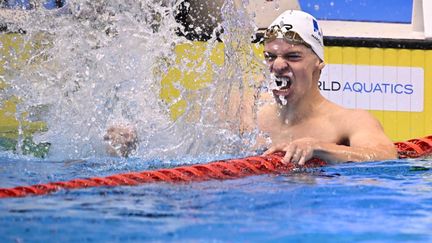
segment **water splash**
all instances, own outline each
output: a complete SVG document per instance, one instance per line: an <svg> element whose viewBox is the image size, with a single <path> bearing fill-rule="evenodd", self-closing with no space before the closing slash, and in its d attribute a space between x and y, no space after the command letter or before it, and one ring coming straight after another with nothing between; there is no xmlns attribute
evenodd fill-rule
<svg viewBox="0 0 432 243"><path fill-rule="evenodd" d="M257 69L250 64L258 63L250 45L250 40L254 27L243 6L235 6L233 2L227 1L222 9L223 20L219 28L224 30L222 37L225 44L225 62L223 66L211 65L214 79L210 84L193 92L177 82L176 87L181 93L179 99L187 100L189 104L184 114L176 120L170 119L169 104L160 100L161 79L174 66L184 72L188 65L176 64L174 50L177 45L190 42L176 34L184 28L175 20L175 11L181 2L177 0L165 1L127 0L103 1L78 0L70 3L61 11L34 10L30 13L19 28L25 29L24 44L30 46L30 57L15 67L6 67L5 78L9 84L5 97L16 96L22 101L18 104L18 111L43 110L42 116L48 127L48 132L37 134L33 139L38 142L47 142L51 143L49 159L66 159L90 157L105 155L105 145L102 138L108 126L118 123L126 123L136 126L140 140L136 156L145 159L173 159L177 157L207 154L238 154L250 152L256 130L242 131L240 114L246 105L234 106L226 102L225 97L237 96L240 104L245 98L245 86L250 86L253 90ZM215 35L207 44L207 54L218 45ZM255 104L247 104L247 109L255 109ZM220 115L217 111L227 111L226 117ZM197 119L189 119L198 111ZM199 73L207 70L194 70Z"/></svg>

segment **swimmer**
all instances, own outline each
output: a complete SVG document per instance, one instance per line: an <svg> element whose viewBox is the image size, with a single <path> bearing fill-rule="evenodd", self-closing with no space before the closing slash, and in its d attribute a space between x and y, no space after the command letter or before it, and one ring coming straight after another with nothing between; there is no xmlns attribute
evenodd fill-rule
<svg viewBox="0 0 432 243"><path fill-rule="evenodd" d="M292 162L302 165L308 160L314 157L322 159L328 162L368 161L396 159L397 155L396 150L391 140L386 136L380 123L369 113L363 110L347 109L331 102L321 95L318 86L319 77L324 66L324 49L322 32L315 18L305 12L293 10L288 10L275 19L264 34L264 56L272 77L263 84L270 90L273 102L268 102L259 109L257 115L258 128L264 133L269 135L271 144L264 154L269 154L279 151L285 152L283 162ZM105 138L109 142L109 146L112 153L120 156L127 156L136 148L137 138L134 128L120 126L109 128ZM251 124L250 120L244 123Z"/></svg>
<svg viewBox="0 0 432 243"><path fill-rule="evenodd" d="M264 39L264 56L271 75L269 88L276 102L264 106L258 111L257 120L260 130L268 134L271 139L271 147L263 154L269 154L279 151L286 152L283 162L295 162L301 165L314 156L328 162L369 161L395 159L397 155L396 150L392 142L385 134L381 125L371 114L364 110L346 109L328 100L321 95L318 86L319 77L324 66L324 49L322 32L315 18L305 12L293 10L288 10L275 19L265 32Z"/></svg>

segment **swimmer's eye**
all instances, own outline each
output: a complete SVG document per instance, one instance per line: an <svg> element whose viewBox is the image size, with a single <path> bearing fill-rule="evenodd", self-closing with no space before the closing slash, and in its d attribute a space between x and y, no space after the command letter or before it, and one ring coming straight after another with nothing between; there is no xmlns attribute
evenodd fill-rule
<svg viewBox="0 0 432 243"><path fill-rule="evenodd" d="M300 58L301 60L302 55L299 53L290 53L284 56L284 58L288 60L295 61L299 60Z"/></svg>
<svg viewBox="0 0 432 243"><path fill-rule="evenodd" d="M275 60L277 56L271 53L265 52L264 53L264 57L267 62L273 61Z"/></svg>
<svg viewBox="0 0 432 243"><path fill-rule="evenodd" d="M301 53L295 52L291 52L293 53L288 53L283 56L284 59L288 61L299 61L302 57ZM277 57L277 55L268 52L264 52L264 57L266 62L270 62L274 61Z"/></svg>

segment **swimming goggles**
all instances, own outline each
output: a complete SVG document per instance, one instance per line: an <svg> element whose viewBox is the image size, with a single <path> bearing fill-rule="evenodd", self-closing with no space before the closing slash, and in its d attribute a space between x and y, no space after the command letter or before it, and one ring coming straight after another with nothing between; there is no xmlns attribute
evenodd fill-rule
<svg viewBox="0 0 432 243"><path fill-rule="evenodd" d="M264 41L269 42L273 41L277 38L282 38L289 42L292 42L296 44L302 44L308 47L310 47L310 45L304 41L298 33L290 30L291 28L292 30L292 25L288 24L286 24L281 27L279 25L275 25L270 27L265 31L264 36Z"/></svg>

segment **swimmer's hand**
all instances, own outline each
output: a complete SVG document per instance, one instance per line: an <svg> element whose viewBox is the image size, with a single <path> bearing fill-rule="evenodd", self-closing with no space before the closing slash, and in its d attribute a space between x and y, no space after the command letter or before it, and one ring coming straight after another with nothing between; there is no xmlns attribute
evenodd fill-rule
<svg viewBox="0 0 432 243"><path fill-rule="evenodd" d="M110 155L115 156L127 157L132 154L136 150L138 141L137 134L136 130L132 127L123 125L115 125L117 126L112 126L108 128L107 132L104 136L104 140L107 141L107 151Z"/></svg>
<svg viewBox="0 0 432 243"><path fill-rule="evenodd" d="M263 154L268 155L278 151L287 152L281 162L285 163L291 162L303 165L309 160L313 157L314 153L319 147L319 140L312 138L304 138L298 139L293 141L289 143L284 143L273 145Z"/></svg>

